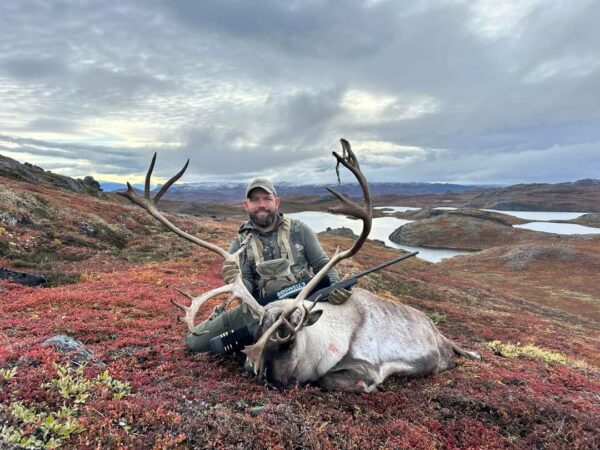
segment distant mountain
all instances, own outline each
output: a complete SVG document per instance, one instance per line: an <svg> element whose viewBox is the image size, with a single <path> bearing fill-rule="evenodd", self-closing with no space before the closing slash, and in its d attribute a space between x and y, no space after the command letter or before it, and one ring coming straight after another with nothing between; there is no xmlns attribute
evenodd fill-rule
<svg viewBox="0 0 600 450"><path fill-rule="evenodd" d="M378 204L424 207L437 207L442 206L480 208L500 210L531 211L600 212L600 180L592 179L587 179L570 182L551 184L540 183L528 184L519 184L507 187L495 188L477 189L461 192L455 192L439 194L428 194L412 196L396 195L387 195L377 198Z"/></svg>
<svg viewBox="0 0 600 450"><path fill-rule="evenodd" d="M206 182L202 183L190 183L173 185L164 198L177 201L194 202L237 203L244 199L245 183L215 183ZM479 186L475 186L441 183L376 183L369 183L371 195L375 196L390 195L413 195L447 193L460 193L482 188ZM330 195L325 188L330 185L296 185L288 183L276 183L276 187L279 197L295 197L302 196L321 197ZM356 183L345 183L332 186L341 193L353 197L361 196L360 186Z"/></svg>
<svg viewBox="0 0 600 450"><path fill-rule="evenodd" d="M600 179L585 179L572 182L552 184L543 183L519 184L507 187L465 185L442 183L370 183L369 187L375 204L426 207L446 206L482 208L508 210L600 212ZM126 189L124 184L109 182L99 182L89 175L81 179L76 179L50 172L29 163L22 163L0 154L0 177L50 185L76 192L100 196L104 188L108 192ZM206 182L198 183L179 184L172 186L164 198L168 200L198 204L238 205L244 197L245 184L230 182ZM291 205L299 211L307 205L318 203L323 206L332 199L324 185L294 185L286 182L276 184L279 196L288 198L285 205ZM353 197L361 197L359 184L346 183L332 186L343 194ZM143 190L143 185L135 184L134 188ZM207 206L195 206L203 211Z"/></svg>
<svg viewBox="0 0 600 450"><path fill-rule="evenodd" d="M530 184L519 184L508 187L498 188L466 193L464 197L469 197L470 206L477 207L484 207L501 210L563 211L586 212L600 212L600 179L585 179L577 181L553 184L540 183Z"/></svg>

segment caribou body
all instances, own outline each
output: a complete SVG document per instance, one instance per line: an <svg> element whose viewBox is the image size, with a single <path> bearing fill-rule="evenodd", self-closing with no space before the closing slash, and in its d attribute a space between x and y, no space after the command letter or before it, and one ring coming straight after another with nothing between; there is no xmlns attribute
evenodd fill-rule
<svg viewBox="0 0 600 450"><path fill-rule="evenodd" d="M313 383L327 390L341 390L361 392L371 392L392 373L402 376L422 376L443 371L455 367L454 356L458 355L474 359L481 359L478 354L464 350L442 334L424 313L407 305L382 298L361 288L354 288L348 301L342 305L321 303L311 312L306 324L296 335L292 344L271 342L264 349L264 364L267 380L275 384L287 384L291 382ZM267 305L265 318L256 333L257 337L262 336L276 318L292 304L293 300L283 300ZM292 314L291 320L292 324L299 319Z"/></svg>
<svg viewBox="0 0 600 450"><path fill-rule="evenodd" d="M231 283L196 296L180 291L192 301L189 306L172 302L186 313L181 319L194 334L195 318L203 304L213 298L225 294L229 295L216 310L222 310L234 299L246 305L258 322L255 332L255 344L245 347L244 351L259 380L265 379L278 384L313 382L325 389L370 392L389 375L421 376L442 371L454 367L454 356L459 355L480 360L478 353L465 351L441 334L425 314L401 303L386 300L360 288L354 288L347 302L340 305L305 300L329 270L341 261L356 255L366 240L372 226L372 209L368 185L348 142L342 138L343 155L333 152L338 164L347 168L357 179L363 192L364 201L361 205L328 188L342 204L329 211L354 217L363 221L362 232L349 249L336 252L329 262L321 269L294 299L277 301L265 306L260 305L244 285L241 274ZM180 230L159 212L157 205L159 200L175 181L183 175L189 162L178 173L165 183L154 197L150 199L150 181L156 158L155 153L146 177L144 196L138 195L128 183L128 190L121 194L142 207L163 224L183 238L218 254L227 261L238 262L239 255L248 244L249 236L236 253L231 254L216 246Z"/></svg>

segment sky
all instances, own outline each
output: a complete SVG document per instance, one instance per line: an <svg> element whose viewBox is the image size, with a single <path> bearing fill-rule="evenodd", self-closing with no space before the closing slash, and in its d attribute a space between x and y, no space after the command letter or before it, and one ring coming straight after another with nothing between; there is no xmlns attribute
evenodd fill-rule
<svg viewBox="0 0 600 450"><path fill-rule="evenodd" d="M335 181L335 163L330 151L340 150L339 137L349 139L369 182L442 182L476 184L556 183L600 176L600 1L580 0L296 1L75 0L63 1L3 0L0 4L0 154L65 175L117 182L141 182L153 152L158 151L155 182L163 182L191 159L182 182L245 181L257 175L292 183L330 183Z"/></svg>

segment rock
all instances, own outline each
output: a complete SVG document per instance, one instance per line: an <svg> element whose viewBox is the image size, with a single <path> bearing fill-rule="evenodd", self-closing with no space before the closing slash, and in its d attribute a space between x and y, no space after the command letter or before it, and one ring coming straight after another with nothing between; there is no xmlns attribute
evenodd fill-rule
<svg viewBox="0 0 600 450"><path fill-rule="evenodd" d="M0 268L0 279L4 280L8 280L18 284L34 287L44 285L48 280L44 277L26 273L13 271L5 268Z"/></svg>
<svg viewBox="0 0 600 450"><path fill-rule="evenodd" d="M257 406L256 407L252 407L249 411L252 416L257 416L262 413L266 406Z"/></svg>
<svg viewBox="0 0 600 450"><path fill-rule="evenodd" d="M323 232L322 232L318 234L322 234L334 236L340 236L355 239L358 237L350 228L344 227L333 229L331 227L327 227L327 229Z"/></svg>
<svg viewBox="0 0 600 450"><path fill-rule="evenodd" d="M234 408L238 411L243 411L249 406L248 403L243 400L239 400L235 402Z"/></svg>
<svg viewBox="0 0 600 450"><path fill-rule="evenodd" d="M86 234L90 236L92 236L96 235L96 230L93 225L87 222L81 222L79 226L80 229Z"/></svg>
<svg viewBox="0 0 600 450"><path fill-rule="evenodd" d="M97 181L91 176L85 176L82 182L87 191L98 192L102 192L102 189L98 181Z"/></svg>
<svg viewBox="0 0 600 450"><path fill-rule="evenodd" d="M71 364L77 366L93 364L98 366L105 367L106 364L94 356L93 352L90 350L83 344L79 341L66 335L57 335L45 340L41 345L46 347L49 346L54 345L57 350L65 354L69 357Z"/></svg>

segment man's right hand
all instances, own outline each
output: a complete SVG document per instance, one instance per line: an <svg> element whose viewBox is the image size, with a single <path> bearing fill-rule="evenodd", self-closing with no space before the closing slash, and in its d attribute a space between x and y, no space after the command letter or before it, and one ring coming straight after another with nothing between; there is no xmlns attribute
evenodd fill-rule
<svg viewBox="0 0 600 450"><path fill-rule="evenodd" d="M222 273L223 279L226 284L229 284L233 282L241 272L240 268L237 261L225 261L222 266Z"/></svg>
<svg viewBox="0 0 600 450"><path fill-rule="evenodd" d="M328 297L328 301L332 304L336 305L340 305L345 303L351 295L353 293L348 289L343 288L339 288L334 290L330 293Z"/></svg>

